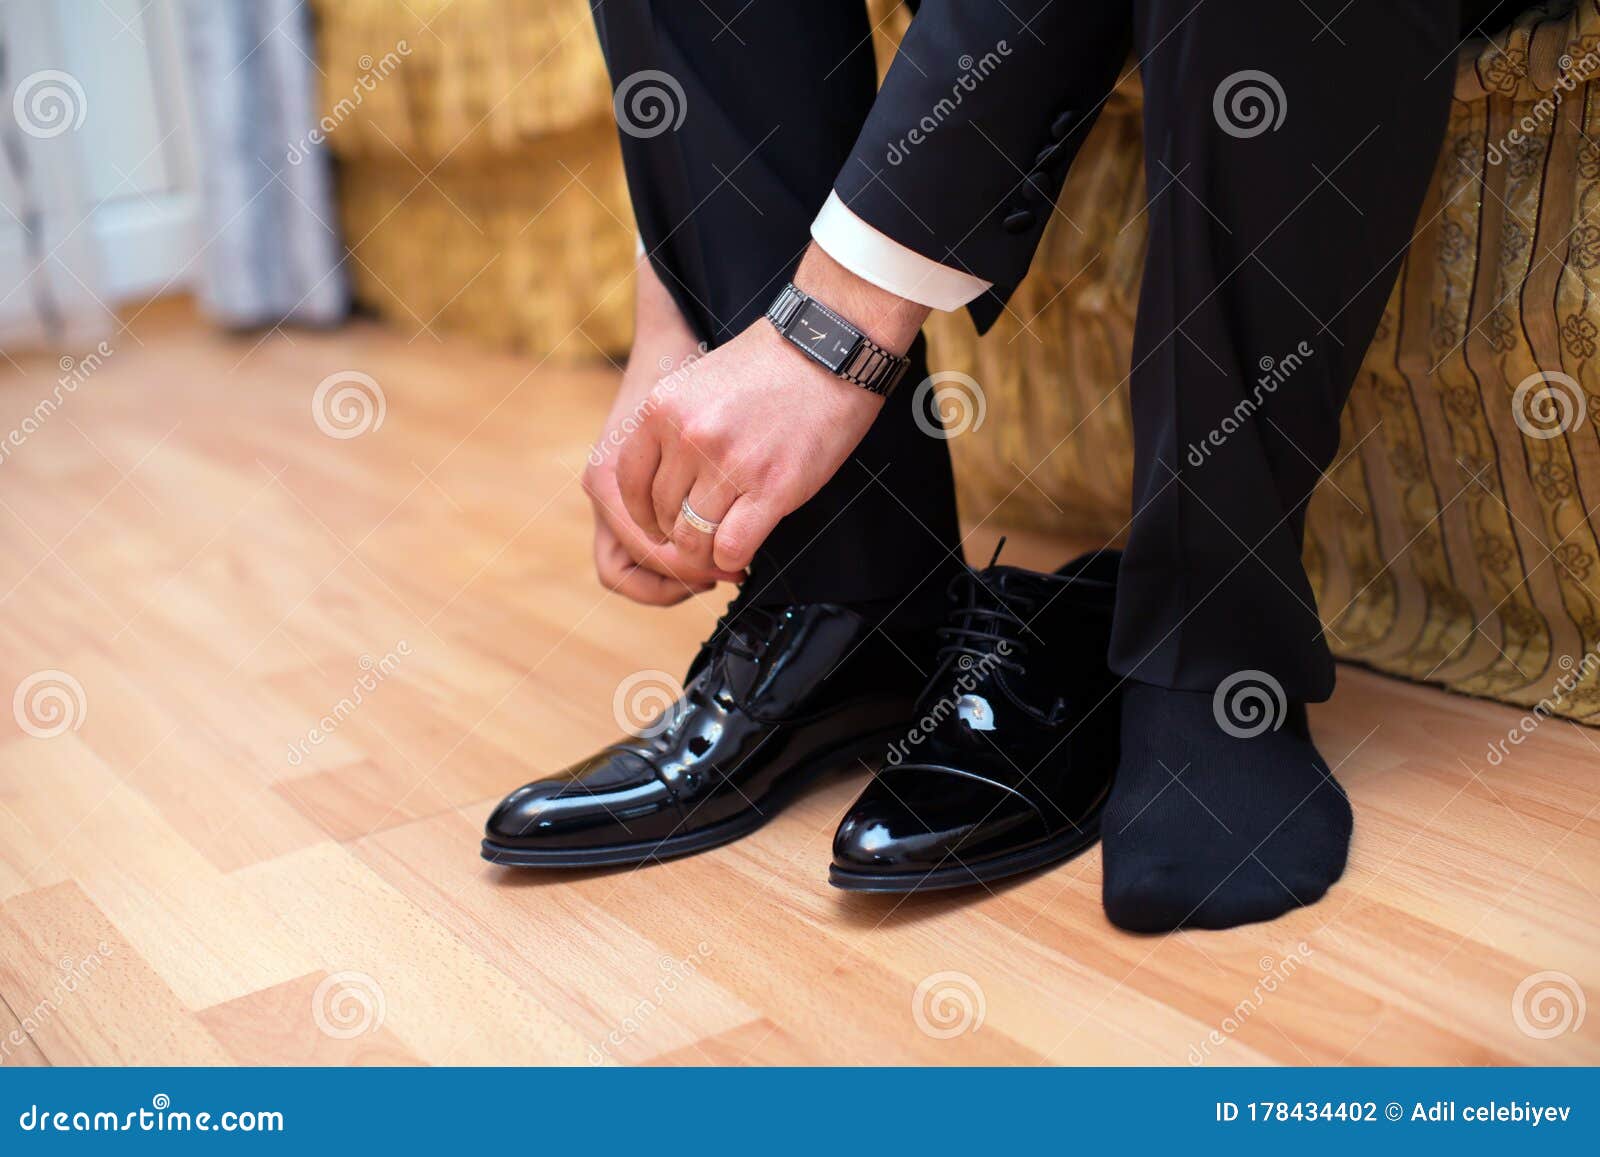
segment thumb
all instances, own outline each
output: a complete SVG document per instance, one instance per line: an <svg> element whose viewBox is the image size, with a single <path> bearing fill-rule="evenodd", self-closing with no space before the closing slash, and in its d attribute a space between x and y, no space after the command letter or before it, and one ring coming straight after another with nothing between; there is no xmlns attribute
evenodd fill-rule
<svg viewBox="0 0 1600 1157"><path fill-rule="evenodd" d="M713 543L713 562L719 570L734 572L743 571L751 564L755 555L784 513L777 505L756 495L744 494L737 499L720 521Z"/></svg>

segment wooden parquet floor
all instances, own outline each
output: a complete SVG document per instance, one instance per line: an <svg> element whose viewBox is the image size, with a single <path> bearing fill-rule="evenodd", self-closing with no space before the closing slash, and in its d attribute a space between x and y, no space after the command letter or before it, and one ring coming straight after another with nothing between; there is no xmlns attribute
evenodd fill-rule
<svg viewBox="0 0 1600 1157"><path fill-rule="evenodd" d="M52 357L0 362L0 437L15 430L0 462L0 692L20 695L0 732L0 1064L255 1063L1598 1063L1600 1011L1577 1024L1578 1003L1600 993L1600 733L1551 720L1499 767L1484 757L1520 713L1350 670L1312 722L1357 807L1352 867L1324 903L1263 927L1156 938L1118 933L1101 915L1099 852L992 891L906 900L842 895L824 883L830 834L860 782L829 783L752 838L701 857L642 870L535 876L491 867L477 857L480 824L500 794L611 739L617 687L636 671L680 672L722 605L710 597L663 614L602 593L589 569L589 517L576 478L615 379L610 368L572 370L359 325L335 333L226 337L165 304L145 312L53 410L37 415L64 372ZM383 392L383 421L358 437L330 437L313 417L318 383L354 369ZM1013 560L1054 566L1066 544L1013 539ZM988 554L998 528L978 525L969 553Z"/></svg>

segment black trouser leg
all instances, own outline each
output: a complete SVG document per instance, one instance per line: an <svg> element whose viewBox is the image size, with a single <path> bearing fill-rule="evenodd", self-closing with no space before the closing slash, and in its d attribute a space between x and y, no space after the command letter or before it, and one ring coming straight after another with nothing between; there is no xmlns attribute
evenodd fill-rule
<svg viewBox="0 0 1600 1157"><path fill-rule="evenodd" d="M1455 3L1382 0L1239 0L1195 6L1191 0L1139 0L1135 25L1146 95L1145 124L1151 231L1133 349L1131 392L1136 444L1134 518L1122 568L1112 651L1113 667L1136 680L1176 689L1209 690L1238 670L1259 670L1278 680L1290 699L1320 701L1333 690L1333 665L1300 556L1307 500L1338 450L1340 413L1391 288L1436 159L1453 82L1458 29Z"/></svg>
<svg viewBox="0 0 1600 1157"><path fill-rule="evenodd" d="M809 225L824 202L876 95L876 78L864 0L796 3L771 0L597 0L594 8L614 87L623 91L623 159L642 239L653 263L697 333L715 347L758 319L791 274L809 240ZM947 446L913 421L912 400L927 371L919 340L913 367L855 453L813 499L781 522L757 556L745 591L757 602L887 602L938 603L946 575L960 560L954 489ZM659 122L643 123L657 94L666 94L655 110L680 125L658 131Z"/></svg>

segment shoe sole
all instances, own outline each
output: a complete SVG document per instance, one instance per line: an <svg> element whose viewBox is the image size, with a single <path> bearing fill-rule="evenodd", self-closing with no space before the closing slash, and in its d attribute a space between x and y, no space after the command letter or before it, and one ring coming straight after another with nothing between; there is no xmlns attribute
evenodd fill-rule
<svg viewBox="0 0 1600 1157"><path fill-rule="evenodd" d="M763 805L765 810L753 810L693 831L667 836L660 840L606 845L588 848L515 848L484 838L481 845L481 857L494 864L511 867L557 869L589 868L632 865L677 858L711 850L757 831L827 773L858 759L869 759L882 755L885 745L901 732L893 729L866 741L861 741L820 754L795 774L781 792L773 793Z"/></svg>
<svg viewBox="0 0 1600 1157"><path fill-rule="evenodd" d="M840 890L879 894L906 894L973 886L1025 873L1073 858L1095 844L1099 838L1099 818L1098 813L1086 827L1071 831L1031 848L971 864L961 863L924 872L875 872L829 866L829 883Z"/></svg>

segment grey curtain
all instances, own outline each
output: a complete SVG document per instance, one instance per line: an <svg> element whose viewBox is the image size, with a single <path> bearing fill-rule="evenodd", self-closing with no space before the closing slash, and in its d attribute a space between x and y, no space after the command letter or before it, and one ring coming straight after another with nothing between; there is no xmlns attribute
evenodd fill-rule
<svg viewBox="0 0 1600 1157"><path fill-rule="evenodd" d="M301 0L185 0L183 11L203 203L203 238L210 241L201 257L199 296L203 310L224 325L246 327L279 323L330 324L348 312L349 296L333 195L330 159L323 148L308 143L318 115L318 80L309 7Z"/></svg>

